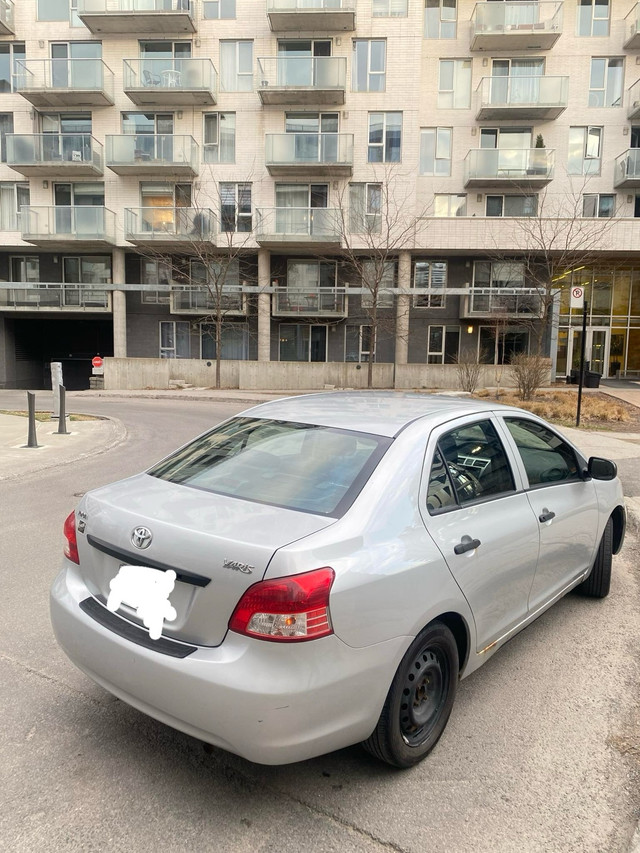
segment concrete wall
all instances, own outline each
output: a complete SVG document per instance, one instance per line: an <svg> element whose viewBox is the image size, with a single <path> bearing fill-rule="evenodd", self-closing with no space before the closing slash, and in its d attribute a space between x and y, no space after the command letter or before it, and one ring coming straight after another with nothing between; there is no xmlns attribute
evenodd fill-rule
<svg viewBox="0 0 640 853"><path fill-rule="evenodd" d="M107 358L104 362L104 386L107 390L130 389L167 389L171 380L181 380L199 387L215 387L215 361L195 359L122 358ZM222 387L238 387L239 378L238 365L242 362L223 360L221 364L221 379Z"/></svg>
<svg viewBox="0 0 640 853"><path fill-rule="evenodd" d="M239 363L239 372L240 388L244 389L267 390L271 389L286 390L323 389L325 385L331 385L336 387L367 388L367 365L341 362L317 363L282 362L254 362L244 361ZM386 388L393 387L393 364L375 364L373 372L373 385L377 388Z"/></svg>

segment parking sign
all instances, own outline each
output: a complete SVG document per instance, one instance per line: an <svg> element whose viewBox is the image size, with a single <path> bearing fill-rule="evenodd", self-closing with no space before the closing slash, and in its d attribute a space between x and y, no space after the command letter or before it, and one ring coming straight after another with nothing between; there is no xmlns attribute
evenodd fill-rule
<svg viewBox="0 0 640 853"><path fill-rule="evenodd" d="M584 305L584 288L577 286L573 286L571 292L570 309L582 309Z"/></svg>

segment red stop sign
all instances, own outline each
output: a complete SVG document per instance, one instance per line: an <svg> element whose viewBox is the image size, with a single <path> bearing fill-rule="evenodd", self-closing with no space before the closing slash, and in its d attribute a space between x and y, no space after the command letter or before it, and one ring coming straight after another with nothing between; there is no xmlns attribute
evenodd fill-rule
<svg viewBox="0 0 640 853"><path fill-rule="evenodd" d="M102 357L98 356L94 356L92 360L92 365L94 368L98 368L103 366L103 361Z"/></svg>

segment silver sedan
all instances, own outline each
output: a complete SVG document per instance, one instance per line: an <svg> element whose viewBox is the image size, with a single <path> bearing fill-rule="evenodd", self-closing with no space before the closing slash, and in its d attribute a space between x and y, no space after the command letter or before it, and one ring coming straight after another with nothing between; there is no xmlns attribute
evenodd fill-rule
<svg viewBox="0 0 640 853"><path fill-rule="evenodd" d="M458 681L480 667L497 649L571 589L599 599L609 592L612 558L624 544L625 504L613 462L593 457L588 460L550 425L523 410L444 396L368 392L320 394L269 402L251 409L203 434L142 474L90 492L65 522L65 560L51 593L51 617L57 639L69 658L95 682L141 711L177 729L258 763L292 763L358 742L389 764L407 768L424 758L439 740L452 710Z"/></svg>

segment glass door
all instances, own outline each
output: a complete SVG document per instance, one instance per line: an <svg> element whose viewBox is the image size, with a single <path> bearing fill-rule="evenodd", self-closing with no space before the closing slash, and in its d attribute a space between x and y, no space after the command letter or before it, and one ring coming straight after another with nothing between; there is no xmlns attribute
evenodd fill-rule
<svg viewBox="0 0 640 853"><path fill-rule="evenodd" d="M606 378L608 374L610 335L610 329L601 327L593 328L587 327L586 334L585 359L589 364L589 370L597 373ZM573 328L569 337L569 344L568 363L573 370L579 370L580 362L582 335L582 329Z"/></svg>

